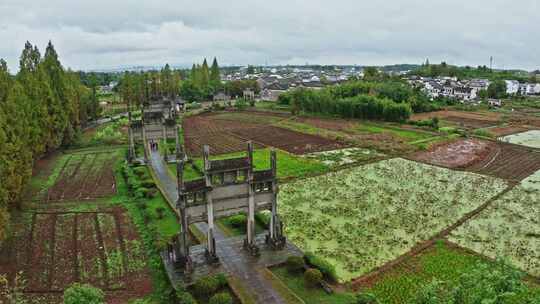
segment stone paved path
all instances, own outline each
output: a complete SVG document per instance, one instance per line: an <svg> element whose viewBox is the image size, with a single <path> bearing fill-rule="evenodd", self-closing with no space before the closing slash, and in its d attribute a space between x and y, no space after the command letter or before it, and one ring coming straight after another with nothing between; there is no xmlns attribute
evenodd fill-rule
<svg viewBox="0 0 540 304"><path fill-rule="evenodd" d="M235 246L231 246L231 242L225 242L226 238L222 231L216 226L215 228L216 252L223 267L227 272L237 277L247 290L253 293L256 297L257 303L261 303L276 304L285 302L272 287L270 282L267 281L257 270L255 259L245 252L241 247ZM149 165L151 166L156 178L159 179L163 193L170 202L175 202L178 195L175 179L169 173L167 167L158 151L149 151ZM206 234L208 230L208 223L196 223L197 228Z"/></svg>

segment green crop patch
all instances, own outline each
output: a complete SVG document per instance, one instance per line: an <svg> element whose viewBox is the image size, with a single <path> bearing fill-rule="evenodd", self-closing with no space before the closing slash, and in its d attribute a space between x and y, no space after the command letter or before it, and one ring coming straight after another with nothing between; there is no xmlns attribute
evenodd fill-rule
<svg viewBox="0 0 540 304"><path fill-rule="evenodd" d="M417 243L428 239L455 223L466 214L476 209L507 186L502 180L466 172L459 172L397 158L282 185L279 196L280 209L289 239L303 250L312 252L335 266L339 281L346 282L367 272L407 252Z"/></svg>
<svg viewBox="0 0 540 304"><path fill-rule="evenodd" d="M493 258L500 257L506 258L515 266L534 276L540 276L540 228L539 224L540 214L540 170L537 173L526 179L519 185L504 195L476 217L466 223L452 234L451 240L462 246Z"/></svg>

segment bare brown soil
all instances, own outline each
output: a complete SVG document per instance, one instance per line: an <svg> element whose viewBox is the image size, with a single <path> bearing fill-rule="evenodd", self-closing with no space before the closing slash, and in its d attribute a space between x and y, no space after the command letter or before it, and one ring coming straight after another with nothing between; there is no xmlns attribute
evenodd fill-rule
<svg viewBox="0 0 540 304"><path fill-rule="evenodd" d="M419 120L430 119L434 117L442 118L451 117L458 117L468 119L481 120L494 122L498 122L501 118L501 114L493 112L472 112L449 110L444 110L440 111L430 112L414 114L411 116L411 120Z"/></svg>
<svg viewBox="0 0 540 304"><path fill-rule="evenodd" d="M423 151L413 154L410 158L414 160L434 165L450 168L463 168L473 164L473 163L483 159L489 154L491 150L495 149L496 144L488 141L484 141L477 139L462 139L433 146L427 151Z"/></svg>
<svg viewBox="0 0 540 304"><path fill-rule="evenodd" d="M257 123L241 121L236 121L228 119L220 119L215 115L205 114L186 118L183 124L185 145L187 153L192 156L201 156L203 144L209 145L212 154L220 154L243 151L246 149L246 141L250 140L254 142L257 147L272 146L296 154L300 154L337 149L346 145L338 141L317 136L298 132L274 126L269 123Z"/></svg>
<svg viewBox="0 0 540 304"><path fill-rule="evenodd" d="M328 139L318 136L306 134L286 129L273 126L261 126L256 128L244 129L239 129L233 130L230 132L242 138L244 138L268 146L274 147L299 155L308 153L340 149L346 146L346 145L337 141Z"/></svg>
<svg viewBox="0 0 540 304"><path fill-rule="evenodd" d="M43 298L45 303L61 303L61 295L64 289L75 282L89 283L103 289L107 296L107 303L126 303L128 299L142 297L152 291L150 275L143 252L135 247L142 245L136 230L123 209L117 208L109 211L91 212L53 212L33 213L30 225L21 225L15 233L15 237L11 239L0 248L0 275L6 275L12 281L18 272L27 281L24 291L34 298Z"/></svg>
<svg viewBox="0 0 540 304"><path fill-rule="evenodd" d="M47 192L47 201L54 202L76 200L89 200L108 196L116 193L116 183L113 170L116 159L113 152L100 152L98 153L86 153L79 157L74 157L74 155L70 155L63 165L55 183Z"/></svg>
<svg viewBox="0 0 540 304"><path fill-rule="evenodd" d="M401 155L412 152L415 149L400 139L388 133L378 133L376 134L363 132L361 133L355 131L354 128L357 122L349 120L339 119L304 117L297 117L295 121L325 130L336 132L335 136L345 139L351 144L355 146L371 149L375 149L382 152L393 155Z"/></svg>
<svg viewBox="0 0 540 304"><path fill-rule="evenodd" d="M484 158L473 164L465 168L465 170L497 177L514 181L520 181L539 170L540 170L540 151L521 146L499 142L497 142L495 148L490 150L490 152Z"/></svg>
<svg viewBox="0 0 540 304"><path fill-rule="evenodd" d="M518 133L524 132L531 129L524 126L512 125L508 125L510 126L503 126L491 128L488 129L489 132L497 137L505 136Z"/></svg>
<svg viewBox="0 0 540 304"><path fill-rule="evenodd" d="M458 126L463 128L472 129L482 128L498 125L501 119L501 115L497 113L489 112L467 112L447 110L433 112L421 113L412 115L411 120L421 120L430 119L436 117L443 120L450 122Z"/></svg>

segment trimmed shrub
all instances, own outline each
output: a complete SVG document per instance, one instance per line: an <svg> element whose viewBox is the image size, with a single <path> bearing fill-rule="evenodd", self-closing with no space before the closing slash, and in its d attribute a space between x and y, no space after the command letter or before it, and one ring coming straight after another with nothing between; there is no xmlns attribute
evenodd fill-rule
<svg viewBox="0 0 540 304"><path fill-rule="evenodd" d="M137 176L141 177L145 175L146 173L147 172L145 167L137 167L133 169L133 171Z"/></svg>
<svg viewBox="0 0 540 304"><path fill-rule="evenodd" d="M138 201L136 204L138 209L143 210L143 211L146 210L147 206L145 202L141 201Z"/></svg>
<svg viewBox="0 0 540 304"><path fill-rule="evenodd" d="M268 227L270 223L271 213L269 212L262 211L256 213L255 216L256 221L257 221L262 225L266 227Z"/></svg>
<svg viewBox="0 0 540 304"><path fill-rule="evenodd" d="M222 293L218 293L211 297L209 301L209 304L231 304L233 303L232 298L229 293L223 292Z"/></svg>
<svg viewBox="0 0 540 304"><path fill-rule="evenodd" d="M155 186L155 182L150 178L146 178L148 179L144 179L141 183L141 186L147 188L154 188Z"/></svg>
<svg viewBox="0 0 540 304"><path fill-rule="evenodd" d="M304 273L304 279L307 286L314 287L316 286L322 281L323 277L321 271L315 268L308 268Z"/></svg>
<svg viewBox="0 0 540 304"><path fill-rule="evenodd" d="M320 270L323 275L330 279L334 281L337 281L337 276L336 272L335 267L331 264L310 252L306 252L305 254L305 258L310 265Z"/></svg>
<svg viewBox="0 0 540 304"><path fill-rule="evenodd" d="M105 303L105 296L103 291L88 284L82 284L76 283L67 288L64 292L64 304L100 304Z"/></svg>
<svg viewBox="0 0 540 304"><path fill-rule="evenodd" d="M176 296L179 304L197 304L197 302L189 292L184 291L181 291L177 292Z"/></svg>
<svg viewBox="0 0 540 304"><path fill-rule="evenodd" d="M248 103L244 98L240 98L236 100L234 106L237 109L242 110L248 107Z"/></svg>
<svg viewBox="0 0 540 304"><path fill-rule="evenodd" d="M151 199L155 197L157 195L158 191L154 188L155 189L148 189L148 190L145 195L145 197Z"/></svg>
<svg viewBox="0 0 540 304"><path fill-rule="evenodd" d="M234 227L237 228L245 228L247 224L247 216L244 214L240 214L232 216L228 219L229 224Z"/></svg>
<svg viewBox="0 0 540 304"><path fill-rule="evenodd" d="M195 282L193 286L193 290L196 295L208 298L212 295L218 290L226 286L227 286L227 281L226 277L222 274L217 274L219 275L205 277L200 279Z"/></svg>
<svg viewBox="0 0 540 304"><path fill-rule="evenodd" d="M163 219L165 214L166 209L162 207L158 207L157 209L156 207L156 212L158 219Z"/></svg>
<svg viewBox="0 0 540 304"><path fill-rule="evenodd" d="M377 300L376 296L370 293L359 293L357 296L356 300L356 304L377 304L381 303Z"/></svg>
<svg viewBox="0 0 540 304"><path fill-rule="evenodd" d="M221 273L214 276L215 278L218 282L218 289L221 288L226 287L228 284L227 277L222 273Z"/></svg>
<svg viewBox="0 0 540 304"><path fill-rule="evenodd" d="M289 272L298 272L304 269L304 260L302 257L296 256L289 256L286 261L286 267Z"/></svg>
<svg viewBox="0 0 540 304"><path fill-rule="evenodd" d="M214 294L218 289L219 287L219 283L217 279L213 277L209 276L210 277L204 277L196 281L193 286L193 290L196 295L203 297L207 297L207 298Z"/></svg>

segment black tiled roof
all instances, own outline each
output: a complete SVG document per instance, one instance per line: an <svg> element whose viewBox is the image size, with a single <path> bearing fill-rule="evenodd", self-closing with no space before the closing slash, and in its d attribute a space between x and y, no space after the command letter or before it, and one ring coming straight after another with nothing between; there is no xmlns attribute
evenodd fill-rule
<svg viewBox="0 0 540 304"><path fill-rule="evenodd" d="M224 171L240 169L244 169L249 167L249 162L248 158L244 157L240 157L242 158L236 158L220 160L211 160L210 163L210 170L211 172L220 171Z"/></svg>
<svg viewBox="0 0 540 304"><path fill-rule="evenodd" d="M185 192L194 192L198 191L203 190L206 188L206 184L204 179L198 179L196 180L188 181L184 183L185 188Z"/></svg>
<svg viewBox="0 0 540 304"><path fill-rule="evenodd" d="M271 180L274 178L272 172L272 170L265 170L263 171L255 171L254 174L254 181L258 182L260 181L264 181Z"/></svg>

